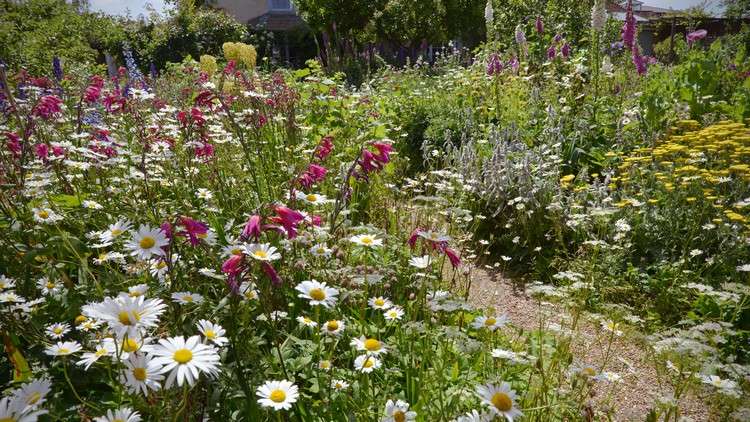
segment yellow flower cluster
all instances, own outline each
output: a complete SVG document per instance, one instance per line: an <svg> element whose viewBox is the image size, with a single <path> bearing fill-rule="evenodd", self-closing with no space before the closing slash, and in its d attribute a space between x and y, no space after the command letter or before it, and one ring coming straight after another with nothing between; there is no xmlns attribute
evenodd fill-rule
<svg viewBox="0 0 750 422"><path fill-rule="evenodd" d="M218 67L216 58L210 55L201 55L200 58L200 70L208 74L208 75L212 75L217 71Z"/></svg>
<svg viewBox="0 0 750 422"><path fill-rule="evenodd" d="M223 48L224 55L227 61L234 60L238 65L243 65L248 69L252 69L256 66L257 54L255 48L249 44L228 42L223 44L222 48Z"/></svg>
<svg viewBox="0 0 750 422"><path fill-rule="evenodd" d="M719 214L715 222L730 222L746 224L750 227L749 207L745 207L735 198L728 198L727 194L733 184L738 183L747 184L750 180L750 129L746 124L728 121L723 121L702 129L697 121L685 120L670 129L670 135L664 140L650 148L640 148L633 151L630 156L622 157L618 177L613 178L612 188L619 186L625 188L630 187L638 194L642 194L639 187L646 180L651 180L666 193L676 192L686 203L691 204L702 198L711 204ZM655 204L659 202L658 198L647 199L648 204Z"/></svg>

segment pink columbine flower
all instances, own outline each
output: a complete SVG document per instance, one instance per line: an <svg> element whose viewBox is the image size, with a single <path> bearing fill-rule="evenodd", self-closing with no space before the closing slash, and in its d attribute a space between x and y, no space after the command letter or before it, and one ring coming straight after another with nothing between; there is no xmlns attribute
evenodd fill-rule
<svg viewBox="0 0 750 422"><path fill-rule="evenodd" d="M267 262L261 262L261 266L266 275L271 279L272 284L276 287L281 287L282 281L277 272L273 266Z"/></svg>
<svg viewBox="0 0 750 422"><path fill-rule="evenodd" d="M45 119L49 119L55 114L63 112L61 106L63 102L61 99L53 95L48 95L42 97L34 108L33 114L41 117Z"/></svg>
<svg viewBox="0 0 750 422"><path fill-rule="evenodd" d="M284 206L278 206L274 208L277 216L271 218L272 221L281 225L284 229L288 238L292 239L296 238L297 232L297 226L305 219L304 215L297 211Z"/></svg>
<svg viewBox="0 0 750 422"><path fill-rule="evenodd" d="M454 268L455 268L461 265L461 260L457 252L449 248L445 248L444 251L449 260Z"/></svg>
<svg viewBox="0 0 750 422"><path fill-rule="evenodd" d="M20 156L22 152L22 148L19 136L12 132L6 132L6 145L8 149L16 158Z"/></svg>
<svg viewBox="0 0 750 422"><path fill-rule="evenodd" d="M697 41L701 40L707 36L707 31L704 29L700 29L695 31L694 31L687 34L686 38L689 45L691 45Z"/></svg>
<svg viewBox="0 0 750 422"><path fill-rule="evenodd" d="M245 225L241 234L241 239L248 239L252 238L256 241L258 240L262 232L261 225L261 217L258 215L252 215L247 221Z"/></svg>
<svg viewBox="0 0 750 422"><path fill-rule="evenodd" d="M333 142L333 136L324 136L321 140L314 153L315 157L322 161L323 161L329 156L332 151L334 147Z"/></svg>
<svg viewBox="0 0 750 422"><path fill-rule="evenodd" d="M187 235L192 246L196 246L201 243L201 238L207 234L208 228L207 224L190 218L183 215L180 219L180 223L185 230L178 234L183 236Z"/></svg>
<svg viewBox="0 0 750 422"><path fill-rule="evenodd" d="M49 149L48 145L44 143L40 143L35 146L35 154L39 159L46 160L49 154Z"/></svg>

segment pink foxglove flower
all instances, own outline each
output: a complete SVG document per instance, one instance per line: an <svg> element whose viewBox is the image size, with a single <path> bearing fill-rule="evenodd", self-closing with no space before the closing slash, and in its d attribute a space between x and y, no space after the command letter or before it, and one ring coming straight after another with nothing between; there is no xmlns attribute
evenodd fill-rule
<svg viewBox="0 0 750 422"><path fill-rule="evenodd" d="M262 232L261 225L261 217L258 215L252 215L248 220L245 225L241 234L241 238L246 240L251 238L256 241L258 240Z"/></svg>

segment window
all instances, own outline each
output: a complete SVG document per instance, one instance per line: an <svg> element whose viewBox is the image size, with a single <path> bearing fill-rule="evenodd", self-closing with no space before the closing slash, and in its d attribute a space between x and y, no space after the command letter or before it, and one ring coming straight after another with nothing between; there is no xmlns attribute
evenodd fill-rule
<svg viewBox="0 0 750 422"><path fill-rule="evenodd" d="M289 11L293 10L291 0L270 0L270 10L275 11Z"/></svg>

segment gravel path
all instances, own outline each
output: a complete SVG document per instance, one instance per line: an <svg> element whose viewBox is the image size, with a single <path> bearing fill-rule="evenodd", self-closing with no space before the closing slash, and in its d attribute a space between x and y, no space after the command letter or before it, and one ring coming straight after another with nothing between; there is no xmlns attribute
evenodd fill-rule
<svg viewBox="0 0 750 422"><path fill-rule="evenodd" d="M644 421L648 413L659 397L671 397L671 388L667 385L660 385L657 374L646 351L644 340L636 333L626 332L621 336L616 338L612 345L606 369L622 376L622 381L615 390L604 389L597 391L595 398L595 410L613 409L616 421ZM494 307L498 313L507 313L510 320L516 327L531 331L539 327L540 312L548 314L547 323L560 323L567 314L564 308L550 304L539 305L538 301L526 295L523 288L498 274L475 268L472 272L472 282L469 301L480 308ZM588 364L597 367L604 361L608 337L595 321L584 321L575 332L572 347L575 362ZM688 396L681 399L680 408L683 416L692 421L701 422L710 420L705 406L701 400Z"/></svg>

